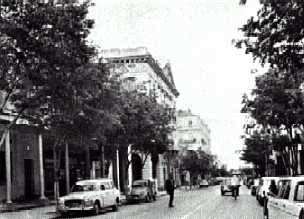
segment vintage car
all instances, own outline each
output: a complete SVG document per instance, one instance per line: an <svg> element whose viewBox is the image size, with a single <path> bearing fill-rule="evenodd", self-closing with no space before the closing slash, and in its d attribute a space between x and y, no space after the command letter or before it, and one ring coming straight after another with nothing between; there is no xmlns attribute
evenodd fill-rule
<svg viewBox="0 0 304 219"><path fill-rule="evenodd" d="M199 182L199 186L200 188L204 187L208 187L209 185L208 181L204 179Z"/></svg>
<svg viewBox="0 0 304 219"><path fill-rule="evenodd" d="M120 192L115 188L111 179L101 178L102 179L82 180L77 182L72 188L70 194L59 198L59 202L57 206L57 211L62 214L66 214L71 212L75 212L92 211L95 215L99 215L100 209L105 208L111 207L115 211L117 211L120 200Z"/></svg>
<svg viewBox="0 0 304 219"><path fill-rule="evenodd" d="M274 219L286 219L284 218L293 219L304 219L304 179L303 175L298 177L289 177L281 178L278 182L278 192L277 196L271 197L273 196L268 196L267 208L268 212L269 218Z"/></svg>
<svg viewBox="0 0 304 219"><path fill-rule="evenodd" d="M126 195L127 202L131 202L144 201L149 202L153 200L154 200L155 202L157 193L156 190L156 184L155 180L145 179L141 180L135 180L132 185L130 192Z"/></svg>
<svg viewBox="0 0 304 219"><path fill-rule="evenodd" d="M225 179L224 177L221 183L221 195L223 196L226 194L224 193L230 192L232 194L231 178L232 177L226 177Z"/></svg>

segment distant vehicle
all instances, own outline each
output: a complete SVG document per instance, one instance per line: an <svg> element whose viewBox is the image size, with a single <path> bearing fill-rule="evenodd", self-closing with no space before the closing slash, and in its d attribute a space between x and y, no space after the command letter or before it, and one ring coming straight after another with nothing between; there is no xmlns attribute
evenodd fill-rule
<svg viewBox="0 0 304 219"><path fill-rule="evenodd" d="M304 176L297 177L287 177L281 178L278 182L278 193L276 197L268 196L268 202L267 206L268 208L269 218L274 219L281 219L285 218L292 219L304 219Z"/></svg>
<svg viewBox="0 0 304 219"><path fill-rule="evenodd" d="M247 188L250 189L253 184L253 181L254 179L250 177L248 179L247 177L246 184Z"/></svg>
<svg viewBox="0 0 304 219"><path fill-rule="evenodd" d="M222 182L221 183L221 195L223 196L228 192L232 193L231 179L233 178L229 177L226 177L228 178L223 178Z"/></svg>
<svg viewBox="0 0 304 219"><path fill-rule="evenodd" d="M280 178L278 177L262 177L260 181L260 184L257 190L256 194L256 198L260 205L262 206L264 202L264 198L267 197L268 197L269 189L270 185L272 180L274 180L277 187L278 182Z"/></svg>
<svg viewBox="0 0 304 219"><path fill-rule="evenodd" d="M208 181L204 179L200 181L199 186L200 188L204 187L208 187L209 185Z"/></svg>
<svg viewBox="0 0 304 219"><path fill-rule="evenodd" d="M141 180L137 180L133 182L131 190L127 196L126 197L126 198L128 202L143 201L149 202L153 200L154 200L155 202L157 193L156 190L156 184L155 180L145 179Z"/></svg>
<svg viewBox="0 0 304 219"><path fill-rule="evenodd" d="M64 215L71 212L77 212L92 211L95 215L99 215L100 209L105 208L111 207L115 211L117 211L120 200L120 192L115 188L111 179L101 178L102 179L82 180L77 182L72 188L70 194L59 198L59 203L57 207L58 212Z"/></svg>

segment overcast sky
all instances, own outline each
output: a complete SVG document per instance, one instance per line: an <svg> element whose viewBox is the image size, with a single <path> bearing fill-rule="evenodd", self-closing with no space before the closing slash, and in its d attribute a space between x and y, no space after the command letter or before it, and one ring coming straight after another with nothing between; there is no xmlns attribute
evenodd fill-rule
<svg viewBox="0 0 304 219"><path fill-rule="evenodd" d="M94 0L96 5L90 10L90 16L95 19L95 27L90 37L94 43L102 49L146 46L155 59L170 61L176 86L180 93L177 102L178 109L191 109L193 113L198 114L209 126L211 130L211 149L219 158L224 163L230 168L237 168L240 164L236 150L243 148L241 139L243 120L240 111L242 94L253 88L253 75L249 73L252 68L259 66L253 63L250 55L245 55L244 52L233 47L231 41L241 35L237 30L250 16L255 14L259 6L256 0L250 0L246 6L238 6L239 0Z"/></svg>

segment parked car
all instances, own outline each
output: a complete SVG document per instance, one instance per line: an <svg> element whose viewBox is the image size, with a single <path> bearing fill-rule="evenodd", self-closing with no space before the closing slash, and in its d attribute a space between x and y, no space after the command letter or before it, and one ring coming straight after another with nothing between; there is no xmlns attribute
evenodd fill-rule
<svg viewBox="0 0 304 219"><path fill-rule="evenodd" d="M304 219L304 176L298 177L291 177L281 178L278 182L278 193L276 197L268 196L268 202L267 206L268 208L269 218L274 219L281 219L285 218L294 219Z"/></svg>
<svg viewBox="0 0 304 219"><path fill-rule="evenodd" d="M155 202L157 193L156 190L156 184L155 180L145 179L141 180L135 180L132 185L131 191L129 193L126 197L126 198L128 202L143 201L149 202L153 200L154 200Z"/></svg>
<svg viewBox="0 0 304 219"><path fill-rule="evenodd" d="M200 188L204 187L208 187L209 185L208 181L204 179L200 181L199 186Z"/></svg>
<svg viewBox="0 0 304 219"><path fill-rule="evenodd" d="M254 179L252 178L247 178L246 183L247 188L250 189L253 184Z"/></svg>
<svg viewBox="0 0 304 219"><path fill-rule="evenodd" d="M223 179L221 183L221 195L224 196L227 192L231 192L232 195L231 177L226 177L228 178L223 178Z"/></svg>
<svg viewBox="0 0 304 219"><path fill-rule="evenodd" d="M258 187L256 193L256 198L260 205L263 205L265 196L266 197L268 197L269 191L270 193L269 188L272 180L274 180L274 181L277 187L277 184L280 178L278 177L262 177L260 181L260 185Z"/></svg>
<svg viewBox="0 0 304 219"><path fill-rule="evenodd" d="M77 182L72 188L70 194L59 198L59 203L56 210L62 214L66 214L71 212L75 212L92 211L95 215L99 215L100 209L105 208L112 207L113 211L117 211L120 200L120 191L113 186L113 180L105 178L100 178L102 179L82 180Z"/></svg>
<svg viewBox="0 0 304 219"><path fill-rule="evenodd" d="M254 178L253 183L250 189L251 189L251 195L255 196L256 194L257 186L258 188L260 179L255 179Z"/></svg>

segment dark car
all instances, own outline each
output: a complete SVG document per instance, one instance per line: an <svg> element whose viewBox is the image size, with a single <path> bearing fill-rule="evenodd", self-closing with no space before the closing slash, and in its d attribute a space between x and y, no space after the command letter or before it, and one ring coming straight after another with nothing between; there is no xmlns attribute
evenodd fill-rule
<svg viewBox="0 0 304 219"><path fill-rule="evenodd" d="M156 182L153 180L147 179L149 180L144 179L142 180L137 180L133 182L131 190L127 196L126 197L127 201L130 202L136 202L142 201L149 202L153 200L154 202L156 199L156 194L157 196L156 189Z"/></svg>
<svg viewBox="0 0 304 219"><path fill-rule="evenodd" d="M224 178L221 183L221 195L223 196L228 192L232 194L231 178L232 177L226 177L228 178Z"/></svg>
<svg viewBox="0 0 304 219"><path fill-rule="evenodd" d="M254 179L253 185L251 187L251 195L255 196L257 192L257 190L260 184L260 179Z"/></svg>

